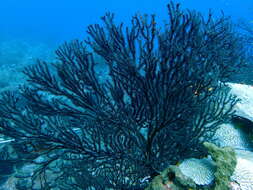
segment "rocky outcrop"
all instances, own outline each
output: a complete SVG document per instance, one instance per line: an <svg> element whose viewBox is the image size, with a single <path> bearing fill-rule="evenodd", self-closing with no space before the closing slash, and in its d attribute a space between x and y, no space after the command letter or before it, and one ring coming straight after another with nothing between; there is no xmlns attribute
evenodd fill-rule
<svg viewBox="0 0 253 190"><path fill-rule="evenodd" d="M230 189L229 184L230 186L230 178L233 174L235 170L235 168L237 164L236 154L234 150L230 147L220 148L211 143L205 142L204 145L210 155L212 159L215 163L215 167L216 169L214 173L214 184L215 182L214 190L228 190Z"/></svg>
<svg viewBox="0 0 253 190"><path fill-rule="evenodd" d="M236 167L240 165L237 164L237 159L235 151L230 147L220 148L210 143L204 143L204 145L208 151L210 158L198 159L194 159L189 162L189 159L185 161L178 166L171 166L165 170L158 176L154 179L146 190L232 190L232 186L233 187L239 183L236 181L231 181L231 177L235 174Z"/></svg>
<svg viewBox="0 0 253 190"><path fill-rule="evenodd" d="M240 117L250 119L248 120L253 121L253 87L252 85L248 85L236 83L227 83L228 87L230 87L231 88L230 93L238 97L240 100L236 105L234 111L235 109L235 114Z"/></svg>
<svg viewBox="0 0 253 190"><path fill-rule="evenodd" d="M236 189L238 190L253 190L253 152L242 150L237 150L236 153L237 160L237 164L234 172L232 176L231 175L231 180L241 188Z"/></svg>
<svg viewBox="0 0 253 190"><path fill-rule="evenodd" d="M177 166L170 166L170 167L164 170L160 175L155 177L150 184L145 190L177 190L196 189L196 185L192 179L184 175L181 171Z"/></svg>

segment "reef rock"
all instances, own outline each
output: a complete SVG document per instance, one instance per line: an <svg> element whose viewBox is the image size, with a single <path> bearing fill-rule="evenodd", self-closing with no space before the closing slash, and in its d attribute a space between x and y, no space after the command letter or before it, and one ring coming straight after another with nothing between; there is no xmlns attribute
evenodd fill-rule
<svg viewBox="0 0 253 190"><path fill-rule="evenodd" d="M229 147L220 148L211 143L205 142L204 145L210 155L212 159L215 163L215 167L216 167L214 174L215 178L214 183L215 181L215 185L214 190L229 190L230 180L230 178L233 174L235 170L237 164L237 160L235 150L234 152L233 148Z"/></svg>
<svg viewBox="0 0 253 190"><path fill-rule="evenodd" d="M210 141L220 147L225 147L227 146L232 147L236 149L243 149L250 150L252 147L252 143L250 142L249 133L247 133L240 128L236 126L232 123L227 123L219 126L212 141Z"/></svg>
<svg viewBox="0 0 253 190"><path fill-rule="evenodd" d="M237 164L229 180L229 186L230 190L253 190L253 152L242 150L235 150L235 155ZM188 159L182 162L179 166L182 173L193 180L197 185L205 185L216 184L217 182L215 174L217 172L216 167L212 167L218 163L209 158L205 158L201 159ZM222 173L228 172L225 170L230 169L230 173L232 171L231 166L232 165L228 166L229 162L233 164L234 162L232 158L230 161L226 157L223 161L221 155L217 154L218 158L220 158L220 162L221 166L224 161L223 169L217 165L217 171L219 167ZM222 150L221 147L217 149ZM196 171L200 169L203 171ZM224 154L228 156L230 154ZM220 188L224 190L224 187ZM232 156L234 159L234 154ZM224 168L226 166L227 164L227 168Z"/></svg>
<svg viewBox="0 0 253 190"><path fill-rule="evenodd" d="M227 83L227 86L231 89L230 92L233 95L237 96L241 100L235 105L234 109L235 113L230 123L225 123L219 126L215 134L214 138L210 142L220 147L224 147L229 146L235 149L239 149L253 151L253 86L246 85L242 84L231 83Z"/></svg>
<svg viewBox="0 0 253 190"><path fill-rule="evenodd" d="M253 153L249 151L241 150L236 150L235 153L236 153L236 157L237 163L232 176L231 176L229 184L230 190L253 190ZM214 183L215 181L215 167L213 167L215 163L212 159L208 158L204 158L202 159L188 159L182 162L179 166L180 169L182 173L188 177L189 177L198 185L206 186ZM201 171L197 171L200 170L201 168Z"/></svg>
<svg viewBox="0 0 253 190"><path fill-rule="evenodd" d="M235 114L240 117L250 119L248 120L253 121L253 86L249 85L234 83L227 83L228 87L230 87L231 88L230 93L237 96L240 100L241 101L236 104L235 109L236 113Z"/></svg>
<svg viewBox="0 0 253 190"><path fill-rule="evenodd" d="M240 185L241 190L253 190L253 152L240 150L238 151L236 151L237 163L235 170L232 176L231 175L231 180L235 182Z"/></svg>
<svg viewBox="0 0 253 190"><path fill-rule="evenodd" d="M150 184L145 190L186 190L190 189L194 190L196 189L196 185L192 179L184 175L181 171L177 166L170 166L170 167L164 170L160 175L155 177Z"/></svg>
<svg viewBox="0 0 253 190"><path fill-rule="evenodd" d="M208 158L198 159L193 158L184 160L179 166L171 166L154 179L146 190L213 190L253 190L253 153L249 151L238 150L234 151L233 148L229 147L220 148L210 143L204 143L204 145L207 149L210 155Z"/></svg>

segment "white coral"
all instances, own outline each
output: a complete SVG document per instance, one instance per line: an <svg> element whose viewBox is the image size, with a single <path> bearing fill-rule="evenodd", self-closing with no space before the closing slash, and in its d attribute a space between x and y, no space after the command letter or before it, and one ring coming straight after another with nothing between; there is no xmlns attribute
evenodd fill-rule
<svg viewBox="0 0 253 190"><path fill-rule="evenodd" d="M236 181L240 186L242 190L253 190L253 153L248 151L237 151L237 165L234 173L232 177L231 175L231 180Z"/></svg>
<svg viewBox="0 0 253 190"><path fill-rule="evenodd" d="M179 167L183 174L188 177L192 179L197 185L207 185L212 183L214 179L215 165L213 161L210 158L198 159L191 158L184 161L179 165ZM237 164L234 172L232 176L231 177L231 181L233 181L240 185L240 189L243 190L253 190L253 153L249 151L245 151L239 150L241 151L236 151L237 160Z"/></svg>
<svg viewBox="0 0 253 190"><path fill-rule="evenodd" d="M214 176L215 168L214 164L212 160L208 158L201 159L197 159L191 158L192 159L188 159L182 162L179 166L180 169L184 175L192 179L193 179L194 182L199 185L206 185L210 184L214 180Z"/></svg>
<svg viewBox="0 0 253 190"><path fill-rule="evenodd" d="M238 103L237 103L235 107L236 115L246 118L252 121L253 121L253 86L251 85L240 84L234 83L227 83L227 84L231 89L230 93L237 96L241 101Z"/></svg>
<svg viewBox="0 0 253 190"><path fill-rule="evenodd" d="M222 124L218 129L215 134L214 138L213 143L221 147L230 146L230 147L242 149L246 149L250 148L250 145L247 138L246 138L244 133L240 130L235 128L232 124Z"/></svg>

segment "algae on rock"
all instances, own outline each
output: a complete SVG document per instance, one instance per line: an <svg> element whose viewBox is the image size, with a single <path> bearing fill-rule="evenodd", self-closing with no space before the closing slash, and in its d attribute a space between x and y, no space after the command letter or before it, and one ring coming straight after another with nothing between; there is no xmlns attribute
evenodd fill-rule
<svg viewBox="0 0 253 190"><path fill-rule="evenodd" d="M187 177L184 173L178 166L170 166L166 169L158 176L155 177L150 184L145 190L229 190L231 182L230 177L232 176L237 164L236 154L232 147L228 147L220 148L215 145L211 143L205 142L204 145L208 152L214 162L215 167L214 178L214 183L206 186L201 186L197 185L191 177Z"/></svg>
<svg viewBox="0 0 253 190"><path fill-rule="evenodd" d="M158 176L157 176L153 179L151 183L145 190L188 190L196 190L196 185L193 180L183 174L177 166L171 166L166 169Z"/></svg>
<svg viewBox="0 0 253 190"><path fill-rule="evenodd" d="M204 145L208 152L211 156L216 165L216 170L214 174L215 178L215 185L214 190L229 190L230 177L232 176L235 169L237 163L236 154L232 147L228 147L220 148L211 143L205 142Z"/></svg>

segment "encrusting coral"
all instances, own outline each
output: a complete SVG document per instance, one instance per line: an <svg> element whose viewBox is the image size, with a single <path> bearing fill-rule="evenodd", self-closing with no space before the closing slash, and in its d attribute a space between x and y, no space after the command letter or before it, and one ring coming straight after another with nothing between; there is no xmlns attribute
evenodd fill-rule
<svg viewBox="0 0 253 190"><path fill-rule="evenodd" d="M235 150L234 152L233 148L229 147L220 148L211 143L205 142L204 145L211 156L212 160L215 162L216 170L214 174L215 178L215 185L214 190L229 190L230 180L230 178L233 174L235 170L237 162Z"/></svg>
<svg viewBox="0 0 253 190"><path fill-rule="evenodd" d="M193 164L192 172L193 176L186 176L184 170L189 168L175 166L171 166L163 171L160 175L155 178L145 190L229 190L231 186L231 179L230 179L234 172L236 167L237 161L235 151L230 147L220 148L211 143L205 142L204 145L213 160L213 162L215 169L211 168L211 173L213 170L213 182L210 184L196 184L196 177L194 174L196 171ZM195 161L197 167L202 161ZM202 168L207 171L209 168ZM197 178L201 178L201 176L197 176ZM202 176L202 181L204 178ZM201 173L196 173L199 174Z"/></svg>

